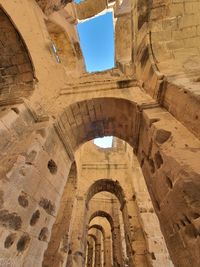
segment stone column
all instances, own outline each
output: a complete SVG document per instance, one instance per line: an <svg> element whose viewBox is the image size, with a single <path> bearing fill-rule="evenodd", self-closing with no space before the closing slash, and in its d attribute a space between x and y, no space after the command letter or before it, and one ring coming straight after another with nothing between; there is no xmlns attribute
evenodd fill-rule
<svg viewBox="0 0 200 267"><path fill-rule="evenodd" d="M95 267L102 267L101 254L101 235L99 230L97 230L96 233L96 238L97 238L95 246Z"/></svg>
<svg viewBox="0 0 200 267"><path fill-rule="evenodd" d="M91 242L88 243L88 247L87 262L87 267L92 267L93 265L93 243Z"/></svg>
<svg viewBox="0 0 200 267"><path fill-rule="evenodd" d="M104 267L110 267L112 266L111 259L111 241L110 237L106 237L104 240Z"/></svg>
<svg viewBox="0 0 200 267"><path fill-rule="evenodd" d="M113 243L112 241L113 255L113 261L114 267L120 267L118 266L122 267L123 265L122 253L120 252L122 252L121 241L120 234L120 230L118 226L115 226L111 229L112 233L112 237Z"/></svg>
<svg viewBox="0 0 200 267"><path fill-rule="evenodd" d="M65 186L63 194L61 200L59 210L57 215L56 220L52 228L51 237L49 242L48 247L44 254L43 265L46 266L56 267L61 265L65 266L67 261L68 254L70 247L70 239L71 233L70 231L71 227L71 223L73 220L74 210L75 190L74 183L73 179L68 179L68 180Z"/></svg>
<svg viewBox="0 0 200 267"><path fill-rule="evenodd" d="M123 216L126 232L126 238L127 250L129 261L129 266L136 266L147 267L148 265L147 261L146 248L146 243L141 225L138 217L138 213L136 204L133 200L129 200L124 205L122 210ZM128 215L131 214L131 216ZM131 230L130 228L131 225Z"/></svg>
<svg viewBox="0 0 200 267"><path fill-rule="evenodd" d="M75 208L76 212L75 217L73 223L73 228L72 232L71 245L73 261L72 267L83 267L85 262L84 255L84 254L86 247L85 238L86 232L85 234L86 228L85 230L86 220L86 212L85 201L83 197L76 197L76 203Z"/></svg>
<svg viewBox="0 0 200 267"><path fill-rule="evenodd" d="M122 245L121 234L119 224L120 226L119 217L119 209L118 202L113 202L112 216L113 218L114 224L112 230L111 228L112 233L113 247L113 261L114 267L122 267L123 265L122 249Z"/></svg>

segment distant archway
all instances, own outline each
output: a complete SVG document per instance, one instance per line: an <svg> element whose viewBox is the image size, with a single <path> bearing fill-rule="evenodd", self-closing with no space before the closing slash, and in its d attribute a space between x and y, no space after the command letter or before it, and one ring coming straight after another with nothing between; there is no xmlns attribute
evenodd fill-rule
<svg viewBox="0 0 200 267"><path fill-rule="evenodd" d="M96 217L102 217L107 219L110 224L112 230L114 226L114 224L113 219L111 215L108 213L102 210L97 210L99 211L94 212L89 219L89 223Z"/></svg>
<svg viewBox="0 0 200 267"><path fill-rule="evenodd" d="M183 213L191 214L192 209L196 210L196 205L193 209L184 197L183 190L179 190L180 188L184 189L192 203L193 196L192 192L196 187L194 183L190 183L191 191L188 191L188 183L187 176L196 181L199 171L195 163L196 154L192 150L188 150L185 145L193 147L200 145L194 137L186 128L176 121L172 115L147 97L146 100L142 90L135 102L121 98L107 97L84 100L70 105L65 110L58 119L55 126L57 131L63 142L70 157L73 158L74 152L77 149L84 143L97 137L108 136L115 136L122 139L130 144L136 153L156 212L158 216L167 245L171 255L176 247L180 256L185 249L180 249L172 241L167 233L172 230L175 236L178 230L174 229L172 225L179 221ZM182 158L183 152L187 149L188 157ZM166 182L171 180L173 184L173 190ZM158 187L162 184L164 192L163 195ZM173 206L172 204L176 198L180 199ZM185 173L177 173L177 170L181 170ZM169 211L174 214L174 216L169 215ZM192 249L188 242L187 247ZM159 177L165 177L161 181ZM169 205L173 207L173 209L169 209ZM173 170L171 163L173 162ZM178 203L182 203L181 207ZM183 168L183 162L185 167ZM192 258L191 252L189 252Z"/></svg>
<svg viewBox="0 0 200 267"><path fill-rule="evenodd" d="M125 196L123 190L118 181L116 181L109 179L100 179L93 183L88 190L87 195L86 201L86 205L87 207L90 200L95 194L100 192L105 191L109 192L115 195L118 199L122 208L125 203Z"/></svg>

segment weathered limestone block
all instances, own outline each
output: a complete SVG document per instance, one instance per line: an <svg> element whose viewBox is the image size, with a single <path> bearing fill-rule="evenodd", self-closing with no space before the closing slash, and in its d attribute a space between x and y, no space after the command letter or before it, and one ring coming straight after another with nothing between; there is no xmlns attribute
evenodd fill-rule
<svg viewBox="0 0 200 267"><path fill-rule="evenodd" d="M91 1L93 0L86 0L76 5L77 12L77 16L79 20L82 20L93 17L94 16L101 12L107 8L107 0Z"/></svg>
<svg viewBox="0 0 200 267"><path fill-rule="evenodd" d="M57 11L65 7L66 4L72 2L72 0L36 0L36 1L41 8L44 12L45 14L49 15L55 11Z"/></svg>

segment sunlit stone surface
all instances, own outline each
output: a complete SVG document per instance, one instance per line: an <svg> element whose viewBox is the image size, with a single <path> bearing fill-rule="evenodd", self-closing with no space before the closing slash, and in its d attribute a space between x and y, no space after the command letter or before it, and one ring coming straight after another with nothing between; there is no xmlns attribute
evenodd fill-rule
<svg viewBox="0 0 200 267"><path fill-rule="evenodd" d="M200 225L200 133L199 73L200 31L200 1L112 0L85 0L78 4L71 1L57 0L0 0L0 216L0 266L31 267L112 267L173 267L200 267L200 245L199 241ZM77 23L108 12L113 11L115 34L115 67L107 71L87 73L77 30ZM94 138L113 137L111 145L105 149L94 144Z"/></svg>

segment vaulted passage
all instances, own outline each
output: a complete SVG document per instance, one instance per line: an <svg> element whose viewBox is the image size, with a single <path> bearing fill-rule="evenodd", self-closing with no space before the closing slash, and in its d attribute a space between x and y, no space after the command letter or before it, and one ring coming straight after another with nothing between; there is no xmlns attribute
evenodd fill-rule
<svg viewBox="0 0 200 267"><path fill-rule="evenodd" d="M200 139L199 62L199 17L200 1L94 0L18 0L12 1L0 0L0 266L35 267L200 267ZM91 25L94 23L98 26L92 34ZM95 52L91 47L93 40L95 44ZM90 68L87 57L90 53Z"/></svg>

